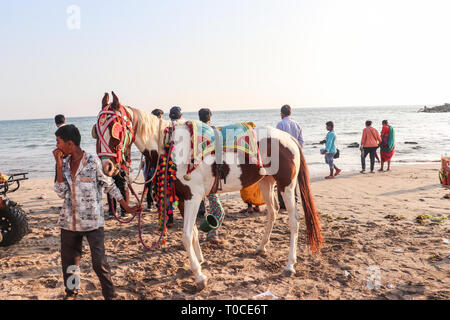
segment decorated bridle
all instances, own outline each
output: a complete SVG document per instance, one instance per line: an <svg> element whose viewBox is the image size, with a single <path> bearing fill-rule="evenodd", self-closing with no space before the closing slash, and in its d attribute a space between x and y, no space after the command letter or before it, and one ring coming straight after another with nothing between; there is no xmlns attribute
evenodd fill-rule
<svg viewBox="0 0 450 320"><path fill-rule="evenodd" d="M98 115L96 124L97 138L97 153L100 159L111 158L115 158L118 168L127 171L131 166L131 161L130 152L126 152L126 148L134 142L135 138L135 134L132 122L129 118L128 114L123 106L121 104L118 110L111 109L111 103L102 108L102 109ZM114 122L111 132L111 137L117 139L120 143L113 149L111 149L104 136L112 122ZM103 146L105 151L101 151Z"/></svg>

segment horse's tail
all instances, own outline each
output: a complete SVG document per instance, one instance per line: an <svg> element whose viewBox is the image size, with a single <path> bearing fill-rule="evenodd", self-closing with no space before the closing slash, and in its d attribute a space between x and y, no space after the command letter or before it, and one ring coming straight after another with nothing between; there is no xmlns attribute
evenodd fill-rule
<svg viewBox="0 0 450 320"><path fill-rule="evenodd" d="M303 154L301 147L299 145L300 155L300 168L298 176L298 181L306 223L307 238L309 242L313 254L320 253L323 244L323 240L321 232L321 228L320 217L316 208L310 186L309 173L308 167Z"/></svg>

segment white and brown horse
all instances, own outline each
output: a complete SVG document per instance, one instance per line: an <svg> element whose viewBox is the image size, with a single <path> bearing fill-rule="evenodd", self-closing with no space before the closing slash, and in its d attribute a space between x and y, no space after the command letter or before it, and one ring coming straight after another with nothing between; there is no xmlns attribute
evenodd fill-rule
<svg viewBox="0 0 450 320"><path fill-rule="evenodd" d="M290 235L290 244L288 264L285 268L284 275L291 275L295 273L296 254L297 250L299 214L296 207L294 192L298 184L306 223L307 239L314 254L319 252L323 243L320 224L320 218L316 209L310 187L308 169L301 148L296 140L288 133L269 127L255 128L262 161L266 170L266 175L261 175L262 171L258 164L246 163L242 162L235 152L224 152L222 169L227 179L220 192L226 192L237 191L257 183L267 207L268 217L264 235L260 244L256 250L257 255L265 253L266 249L279 208L274 190L276 184L283 198L289 215ZM196 225L196 217L201 200L208 195L217 181L216 159L214 154L207 155L195 170L191 172L188 181L186 174L190 161L191 150L190 131L186 125L181 124L176 126L172 136L175 154L174 161L177 167L175 184L176 194L184 204L184 223L182 240L189 257L191 268L194 274L198 288L202 289L206 286L207 278L202 272L201 265L204 260L198 238L198 231ZM171 122L160 119L151 114L134 108L124 107L131 120L135 129L135 144L151 166L156 166L158 155L164 150L164 129L171 126ZM116 95L113 93L114 101L109 106L107 93L103 99L102 109L118 110L121 105ZM107 175L115 174L115 158L102 160L104 170ZM113 137L107 142L111 148L118 144ZM106 141L112 135L104 135ZM109 128L99 128L104 132Z"/></svg>

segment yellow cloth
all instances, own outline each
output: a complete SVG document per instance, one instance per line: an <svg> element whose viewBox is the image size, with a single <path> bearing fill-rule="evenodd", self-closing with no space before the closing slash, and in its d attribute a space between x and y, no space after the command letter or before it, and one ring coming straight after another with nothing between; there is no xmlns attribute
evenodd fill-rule
<svg viewBox="0 0 450 320"><path fill-rule="evenodd" d="M249 203L256 206L264 205L265 203L263 199L260 191L257 185L258 184L254 184L241 190L240 193L242 199L245 203Z"/></svg>
<svg viewBox="0 0 450 320"><path fill-rule="evenodd" d="M6 175L4 175L0 173L0 183L4 183L8 180L8 176Z"/></svg>

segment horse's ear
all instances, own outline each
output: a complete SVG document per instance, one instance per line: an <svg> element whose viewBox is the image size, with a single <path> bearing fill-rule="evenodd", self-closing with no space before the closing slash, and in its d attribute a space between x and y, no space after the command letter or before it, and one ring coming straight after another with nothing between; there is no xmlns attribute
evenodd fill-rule
<svg viewBox="0 0 450 320"><path fill-rule="evenodd" d="M117 110L119 109L120 105L120 103L118 98L112 90L113 102L111 105L112 109Z"/></svg>
<svg viewBox="0 0 450 320"><path fill-rule="evenodd" d="M102 101L102 108L106 107L108 105L109 101L109 94L107 93L105 93L103 98Z"/></svg>

